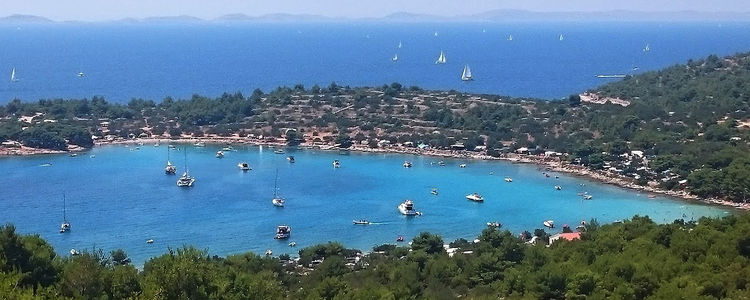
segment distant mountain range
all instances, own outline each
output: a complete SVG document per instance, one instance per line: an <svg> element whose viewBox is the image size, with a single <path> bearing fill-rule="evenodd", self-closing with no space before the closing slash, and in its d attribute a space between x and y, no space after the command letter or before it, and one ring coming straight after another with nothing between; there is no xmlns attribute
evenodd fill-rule
<svg viewBox="0 0 750 300"><path fill-rule="evenodd" d="M394 22L398 23L419 22L687 22L710 21L733 22L750 22L750 12L708 12L686 11L645 12L620 10L593 12L540 12L520 10L509 10L503 9L468 15L444 16L403 12L394 13L383 17L365 18L331 17L308 14L293 14L281 13L252 16L240 13L224 15L213 19L203 19L189 15L136 18L128 18L104 22L146 23L193 23L216 22ZM0 18L0 24L52 23L56 21L40 16L16 14ZM81 21L64 21L68 22L83 22Z"/></svg>

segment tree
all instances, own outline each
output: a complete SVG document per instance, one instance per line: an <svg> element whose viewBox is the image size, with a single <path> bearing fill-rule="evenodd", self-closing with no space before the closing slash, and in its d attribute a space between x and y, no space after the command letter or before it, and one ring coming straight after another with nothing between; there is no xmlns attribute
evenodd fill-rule
<svg viewBox="0 0 750 300"><path fill-rule="evenodd" d="M438 254L446 252L443 247L443 240L439 235L431 234L427 232L423 232L413 239L411 247L415 251L424 251L428 254Z"/></svg>

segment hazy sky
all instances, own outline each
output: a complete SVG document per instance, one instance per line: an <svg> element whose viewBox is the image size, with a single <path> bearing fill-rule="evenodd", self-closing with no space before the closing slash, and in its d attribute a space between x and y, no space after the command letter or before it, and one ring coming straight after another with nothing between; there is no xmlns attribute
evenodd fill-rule
<svg viewBox="0 0 750 300"><path fill-rule="evenodd" d="M243 13L249 15L260 15L272 13L314 14L327 16L378 17L397 12L405 12L431 14L447 16L476 13L496 9L520 9L538 11L596 11L621 9L643 11L673 11L684 10L707 11L750 11L750 1L746 0L384 0L378 1L356 0L19 0L0 0L0 15L21 14L29 14L42 16L57 20L108 20L129 17L137 17L189 15L205 18L211 18L232 13Z"/></svg>

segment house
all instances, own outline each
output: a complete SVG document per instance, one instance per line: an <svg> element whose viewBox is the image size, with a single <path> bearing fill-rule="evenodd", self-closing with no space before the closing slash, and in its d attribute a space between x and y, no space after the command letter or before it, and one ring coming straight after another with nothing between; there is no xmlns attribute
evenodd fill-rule
<svg viewBox="0 0 750 300"><path fill-rule="evenodd" d="M549 239L549 244L551 244L555 241L561 239L568 240L566 241L580 240L581 232L574 232L570 233L563 233L552 235Z"/></svg>
<svg viewBox="0 0 750 300"><path fill-rule="evenodd" d="M521 147L517 149L516 150L515 152L519 154L527 154L529 153L529 149L526 147Z"/></svg>

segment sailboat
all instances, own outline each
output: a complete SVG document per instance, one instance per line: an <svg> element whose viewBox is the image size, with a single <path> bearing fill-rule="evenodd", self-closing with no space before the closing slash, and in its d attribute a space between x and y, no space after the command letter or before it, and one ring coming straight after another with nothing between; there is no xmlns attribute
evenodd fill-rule
<svg viewBox="0 0 750 300"><path fill-rule="evenodd" d="M438 36L438 32L436 30L434 33L435 38L436 37Z"/></svg>
<svg viewBox="0 0 750 300"><path fill-rule="evenodd" d="M643 49L644 52L649 52L650 50L650 45L648 44L647 43Z"/></svg>
<svg viewBox="0 0 750 300"><path fill-rule="evenodd" d="M168 160L165 169L165 174L169 175L173 175L176 174L176 166L172 165L170 161L170 152L171 152L169 147L167 147L168 155Z"/></svg>
<svg viewBox="0 0 750 300"><path fill-rule="evenodd" d="M435 62L435 64L445 64L446 62L446 56L445 56L443 51L441 50L440 54L438 58Z"/></svg>
<svg viewBox="0 0 750 300"><path fill-rule="evenodd" d="M192 187L195 181L195 178L189 176L186 157L186 152L188 151L184 151L185 157L185 171L182 176L178 179L177 184L178 187Z"/></svg>
<svg viewBox="0 0 750 300"><path fill-rule="evenodd" d="M282 197L278 195L278 184L277 186L278 180L278 168L276 171L276 175L274 189L274 196L272 200L272 204L275 206L279 207L283 207L285 203L285 199Z"/></svg>
<svg viewBox="0 0 750 300"><path fill-rule="evenodd" d="M393 62L396 62L398 60L398 56L396 53L392 59Z"/></svg>
<svg viewBox="0 0 750 300"><path fill-rule="evenodd" d="M462 73L461 78L462 81L472 81L473 79L473 77L469 66L467 65L465 65L465 66Z"/></svg>
<svg viewBox="0 0 750 300"><path fill-rule="evenodd" d="M64 193L63 196L63 202L64 206L63 207L63 211L64 219L62 224L61 224L59 232L62 233L64 233L70 231L71 227L71 225L69 221L67 220L66 215L66 198Z"/></svg>
<svg viewBox="0 0 750 300"><path fill-rule="evenodd" d="M509 41L513 41L513 37L512 34L508 36L507 40Z"/></svg>
<svg viewBox="0 0 750 300"><path fill-rule="evenodd" d="M564 38L563 34L560 34L559 37L559 41L563 41L564 39Z"/></svg>
<svg viewBox="0 0 750 300"><path fill-rule="evenodd" d="M402 44L400 40L398 46L399 49L402 48Z"/></svg>
<svg viewBox="0 0 750 300"><path fill-rule="evenodd" d="M12 68L11 76L10 81L12 82L16 82L19 80L17 79L15 74L16 74L15 68Z"/></svg>

